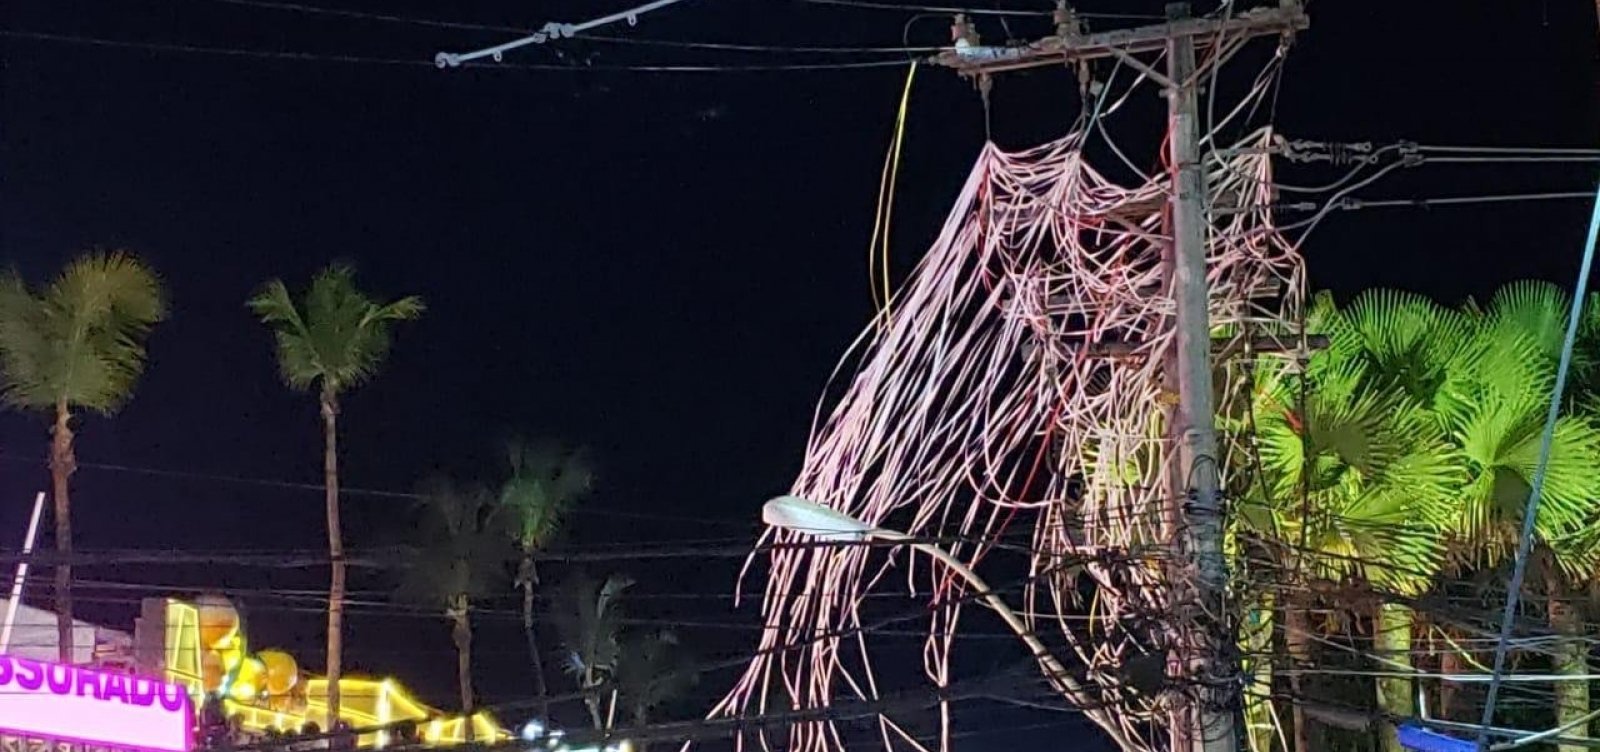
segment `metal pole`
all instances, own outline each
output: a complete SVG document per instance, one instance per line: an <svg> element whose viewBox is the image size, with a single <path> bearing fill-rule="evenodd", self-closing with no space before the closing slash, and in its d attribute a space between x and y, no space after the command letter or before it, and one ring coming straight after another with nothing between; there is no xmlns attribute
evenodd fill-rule
<svg viewBox="0 0 1600 752"><path fill-rule="evenodd" d="M40 491L36 497L22 552L24 558L18 564L11 590L3 625L0 629L0 654L5 654L8 650L16 616L28 568L27 556L31 553L36 538L46 494Z"/></svg>
<svg viewBox="0 0 1600 752"><path fill-rule="evenodd" d="M1176 299L1176 342L1179 401L1177 413L1178 456L1184 499L1183 527L1177 540L1185 540L1195 576L1192 594L1195 604L1175 603L1183 640L1185 679L1201 682L1190 695L1187 749L1208 752L1236 752L1236 719L1226 693L1214 692L1209 685L1216 677L1234 675L1217 662L1224 635L1226 568L1222 550L1223 531L1214 414L1207 272L1206 188L1200 146L1194 37L1176 34L1168 40L1168 77L1178 88L1169 90L1169 170L1173 179L1170 200L1173 235L1173 293ZM1187 3L1166 6L1169 22L1189 18ZM1175 588L1181 599L1188 587Z"/></svg>

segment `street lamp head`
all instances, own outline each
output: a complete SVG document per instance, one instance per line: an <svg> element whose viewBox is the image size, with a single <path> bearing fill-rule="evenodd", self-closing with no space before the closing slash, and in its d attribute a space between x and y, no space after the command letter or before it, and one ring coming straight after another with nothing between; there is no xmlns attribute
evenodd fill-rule
<svg viewBox="0 0 1600 752"><path fill-rule="evenodd" d="M875 528L869 524L836 510L797 496L785 495L769 500L763 507L762 518L765 523L774 527L810 535L825 541L863 541Z"/></svg>

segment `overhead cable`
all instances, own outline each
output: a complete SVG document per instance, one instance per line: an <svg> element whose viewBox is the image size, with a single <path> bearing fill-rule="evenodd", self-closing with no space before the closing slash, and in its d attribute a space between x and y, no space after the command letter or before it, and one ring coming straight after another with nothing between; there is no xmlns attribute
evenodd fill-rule
<svg viewBox="0 0 1600 752"><path fill-rule="evenodd" d="M800 0L805 3L888 11L895 11L913 13L933 13L964 14L974 16L1001 16L1051 18L1055 12L1050 10L1018 10L987 8L967 8L943 6L908 5L885 2L874 2L870 0ZM1133 20L1158 20L1166 18L1161 15L1125 13L1090 13L1078 12L1076 17Z"/></svg>
<svg viewBox="0 0 1600 752"><path fill-rule="evenodd" d="M748 52L807 54L930 53L942 49L935 46L840 46L776 45L612 36L583 33L574 35L578 39L595 42L674 48ZM288 12L447 29L519 34L534 34L536 30L521 26L455 21L333 8L270 0L208 0L216 3Z"/></svg>
<svg viewBox="0 0 1600 752"><path fill-rule="evenodd" d="M1425 208L1436 206L1542 200L1557 200L1590 198L1594 194L1587 192L1547 192L1541 193L1508 194L1428 198L1377 200L1366 200L1347 197L1335 202L1335 208L1342 210L1355 210L1369 208L1396 207L1410 207Z"/></svg>
<svg viewBox="0 0 1600 752"><path fill-rule="evenodd" d="M410 68L435 68L435 64L425 60L287 51L280 51L111 39L80 35L37 31L0 29L0 38L149 51L302 62L363 64ZM903 58L881 60L829 62L716 65L659 65L651 64L602 66L596 65L579 66L555 64L525 63L506 64L464 63L460 67L479 70L587 73L720 73L853 70L899 67L906 65Z"/></svg>
<svg viewBox="0 0 1600 752"><path fill-rule="evenodd" d="M583 32L625 20L631 26L637 25L637 16L677 4L683 0L655 0L630 9L577 24L548 23L539 31L516 40L476 51L464 53L439 52L435 57L435 64L441 68L453 68L469 62L487 57L497 63L502 61L503 53L529 45L546 43L551 40L574 36Z"/></svg>
<svg viewBox="0 0 1600 752"><path fill-rule="evenodd" d="M78 462L75 468L97 471L117 472L182 480L204 481L289 490L323 492L323 484L223 474L184 471L119 464L88 462ZM604 509L590 505L577 505L570 513L589 516L685 523L689 524L752 527L755 520L706 518ZM425 498L426 494L356 487L341 487L340 492L343 496L419 500ZM49 459L42 457L24 457L0 454L0 461L46 465Z"/></svg>

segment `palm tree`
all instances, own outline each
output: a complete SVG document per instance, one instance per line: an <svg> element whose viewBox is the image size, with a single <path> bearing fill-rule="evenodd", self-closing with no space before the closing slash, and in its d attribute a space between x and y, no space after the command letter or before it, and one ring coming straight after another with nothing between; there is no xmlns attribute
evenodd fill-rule
<svg viewBox="0 0 1600 752"><path fill-rule="evenodd" d="M650 723L650 716L663 705L675 700L697 683L698 675L689 664L688 657L674 632L664 629L636 632L624 636L615 672L618 703L628 710L632 724L638 728ZM647 745L640 742L635 748L644 752Z"/></svg>
<svg viewBox="0 0 1600 752"><path fill-rule="evenodd" d="M1498 291L1485 309L1467 308L1476 328L1474 357L1445 388L1439 413L1464 448L1471 479L1462 497L1455 525L1458 568L1492 568L1505 563L1516 547L1536 465L1565 328L1569 296L1551 284L1525 281L1508 284ZM1588 529L1600 515L1600 429L1594 421L1592 386L1596 351L1592 340L1576 350L1574 368L1580 399L1566 399L1567 408L1555 425L1538 515L1534 521L1537 551L1533 570L1547 597L1547 619L1554 632L1571 638L1554 648L1555 673L1574 675L1588 674L1587 648L1579 639L1582 625L1575 606L1578 589L1586 586L1596 573L1595 549ZM1586 681L1564 681L1555 683L1557 725L1576 723L1589 712L1590 698ZM1575 752L1582 747L1562 746L1562 752ZM1593 325L1584 334L1594 337ZM1581 728L1569 735L1585 734Z"/></svg>
<svg viewBox="0 0 1600 752"><path fill-rule="evenodd" d="M460 699L468 741L471 741L475 703L471 672L472 658L471 608L475 600L494 592L512 556L494 494L482 488L459 488L446 481L436 481L422 494L421 515L415 528L417 555L401 586L400 593L406 599L442 608L452 627L452 639L457 652Z"/></svg>
<svg viewBox="0 0 1600 752"><path fill-rule="evenodd" d="M1537 458L1563 332L1567 298L1560 290L1544 283L1520 282L1502 287L1485 309L1471 305L1453 312L1415 295L1382 291L1366 294L1340 315L1333 349L1366 366L1364 389L1399 393L1425 408L1449 443L1465 477L1451 502L1447 524L1450 568L1453 573L1499 567L1514 550ZM1587 522L1600 517L1600 431L1582 411L1567 410L1556 425L1539 515L1535 522L1546 588L1554 597L1593 575L1593 558L1575 538ZM1580 682L1560 682L1557 691L1558 715L1565 723L1588 711L1587 688ZM1591 391L1596 364L1592 347L1583 347L1575 364L1581 393ZM1558 671L1585 673L1583 650L1569 648L1558 660ZM1551 622L1559 631L1572 617L1560 608L1569 598L1551 597ZM1410 633L1411 614L1393 613L1379 628ZM1593 312L1585 332L1591 343L1600 330Z"/></svg>
<svg viewBox="0 0 1600 752"><path fill-rule="evenodd" d="M1368 367L1353 351L1349 329L1329 298L1321 296L1310 315L1311 325L1330 334L1330 348L1312 355L1302 372L1286 363L1268 363L1252 403L1261 474L1246 492L1240 523L1270 554L1275 568L1312 581L1367 583L1390 594L1415 595L1425 588L1443 555L1440 536L1453 495L1463 480L1453 451L1425 408L1398 389L1369 389ZM1384 601L1373 609L1375 643L1385 661L1409 670L1410 613L1402 606ZM1312 630L1306 607L1290 590L1282 604L1287 651L1298 668L1308 663ZM1379 707L1400 716L1410 711L1410 693L1404 679L1379 684ZM1309 722L1300 703L1293 707L1296 752L1310 750ZM1293 693L1299 698L1304 692L1298 669L1289 675ZM1264 604L1254 618L1270 618L1272 604ZM1399 748L1390 730L1386 749Z"/></svg>
<svg viewBox="0 0 1600 752"><path fill-rule="evenodd" d="M576 572L564 582L554 603L552 615L561 637L567 673L573 676L586 696L585 702L596 730L607 728L607 713L602 712L602 689L615 679L622 650L620 597L634 582L628 576L613 574L601 582L582 572Z"/></svg>
<svg viewBox="0 0 1600 752"><path fill-rule="evenodd" d="M540 721L548 720L547 689L534 618L535 589L539 582L534 556L553 538L566 513L578 498L589 491L594 476L585 455L579 451L566 451L554 445L530 446L517 439L507 447L512 475L501 490L499 502L513 517L507 528L522 553L515 584L522 592L522 624L529 650Z"/></svg>
<svg viewBox="0 0 1600 752"><path fill-rule="evenodd" d="M340 717L340 683L342 664L342 619L346 572L341 536L337 452L337 419L341 394L373 377L389 351L391 324L416 319L426 310L422 300L414 295L384 304L373 300L355 286L353 268L335 263L318 273L298 305L281 280L272 280L246 304L273 331L281 376L292 389L317 392L323 429L325 498L331 568L327 640L327 684L328 718L330 725Z"/></svg>
<svg viewBox="0 0 1600 752"><path fill-rule="evenodd" d="M75 259L47 286L35 293L15 271L0 277L0 371L4 378L4 399L15 407L52 413L54 419L50 455L57 549L62 561L55 569L56 608L60 659L66 664L74 661L72 578L72 535L69 479L76 467L72 421L75 408L111 415L128 399L145 362L145 339L152 326L164 319L167 311L165 294L156 273L134 256L121 252L96 252Z"/></svg>

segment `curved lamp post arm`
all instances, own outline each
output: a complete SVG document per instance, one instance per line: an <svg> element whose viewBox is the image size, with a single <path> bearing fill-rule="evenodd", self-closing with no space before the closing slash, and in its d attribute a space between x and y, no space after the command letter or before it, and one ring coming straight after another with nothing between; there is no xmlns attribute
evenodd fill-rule
<svg viewBox="0 0 1600 752"><path fill-rule="evenodd" d="M1027 645L1049 676L1060 682L1069 696L1089 718L1108 733L1121 749L1128 750L1142 749L1128 739L1124 729L1094 703L1084 688L1067 671L1010 606L1003 601L976 572L943 548L896 531L876 527L840 511L797 496L782 496L770 500L763 506L762 517L767 524L778 528L807 534L825 541L856 542L873 539L906 545L931 557L948 567L977 590L979 595Z"/></svg>
<svg viewBox="0 0 1600 752"><path fill-rule="evenodd" d="M946 550L934 544L919 541L906 534L885 529L873 528L865 533L866 538L900 543L928 555L946 566L976 589L985 603L998 614L1028 647L1049 675L1059 681L1087 716L1109 734L1121 749L1137 749L1125 735L1124 729L1094 705L1087 692L1058 661L1043 643L1014 610L990 588L984 579L968 566Z"/></svg>

